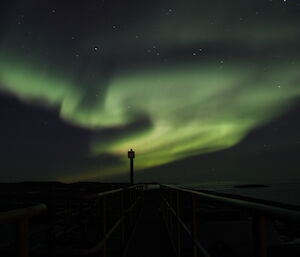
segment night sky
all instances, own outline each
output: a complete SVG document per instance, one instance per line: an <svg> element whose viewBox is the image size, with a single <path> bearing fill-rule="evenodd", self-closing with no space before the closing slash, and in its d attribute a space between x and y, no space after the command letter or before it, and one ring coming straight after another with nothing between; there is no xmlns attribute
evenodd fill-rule
<svg viewBox="0 0 300 257"><path fill-rule="evenodd" d="M209 181L241 181L300 180L298 157L300 146L300 0L277 0L243 1L239 0L137 1L108 0L72 1L28 1L0 1L0 181L45 180L56 180L67 182L82 180L117 181L126 180L129 167L127 152L131 148L136 151L135 167L138 179L146 181L159 181L179 183L195 183Z"/></svg>

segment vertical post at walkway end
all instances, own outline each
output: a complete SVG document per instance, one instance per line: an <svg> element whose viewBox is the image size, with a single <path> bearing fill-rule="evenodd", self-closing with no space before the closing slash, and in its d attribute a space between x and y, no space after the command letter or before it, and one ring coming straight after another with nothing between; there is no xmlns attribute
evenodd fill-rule
<svg viewBox="0 0 300 257"><path fill-rule="evenodd" d="M135 152L131 149L132 150L128 151L128 157L130 160L130 182L132 186L134 183L134 178L133 173L134 169L133 164L133 160L135 157Z"/></svg>
<svg viewBox="0 0 300 257"><path fill-rule="evenodd" d="M256 250L255 256L262 257L267 257L268 255L268 229L267 220L266 216L262 215L255 215L253 218L254 228L253 230L254 234L255 252Z"/></svg>
<svg viewBox="0 0 300 257"><path fill-rule="evenodd" d="M198 239L197 234L197 200L195 196L192 199L192 229L193 247L193 257L197 257L198 255L198 249L196 243Z"/></svg>
<svg viewBox="0 0 300 257"><path fill-rule="evenodd" d="M104 243L102 249L102 255L103 257L107 257L107 211L106 198L104 195L103 200L102 219L103 219L102 222L103 237Z"/></svg>
<svg viewBox="0 0 300 257"><path fill-rule="evenodd" d="M28 219L26 219L21 221L20 221L18 225L18 245L17 250L18 248L18 255L16 256L23 257L28 257L29 255L29 228Z"/></svg>

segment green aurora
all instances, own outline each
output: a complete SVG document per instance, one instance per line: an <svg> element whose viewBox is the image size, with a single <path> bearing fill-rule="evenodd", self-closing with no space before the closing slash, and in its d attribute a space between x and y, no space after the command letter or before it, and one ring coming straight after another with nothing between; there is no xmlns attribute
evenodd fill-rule
<svg viewBox="0 0 300 257"><path fill-rule="evenodd" d="M55 24L45 19L40 21L41 25L36 25L37 16L27 7L19 7L15 13L23 13L25 21L27 16L35 17L23 27L15 23L6 29L0 47L0 87L2 91L13 95L25 102L38 104L59 110L61 119L78 126L95 131L95 135L91 141L89 155L98 156L105 154L116 156L122 160L121 164L112 164L102 170L88 170L81 174L67 177L62 176L58 179L65 181L96 178L115 175L127 171L128 167L126 152L131 148L137 152L136 169L141 170L199 154L216 151L234 146L242 140L249 132L283 114L293 105L300 94L300 64L297 43L300 38L299 33L300 19L296 20L297 13L293 15L284 4L274 3L275 7L265 5L257 8L266 12L268 18L264 23L262 17L255 17L257 3L239 4L234 12L227 6L225 11L206 3L204 8L192 5L180 11L180 1L171 8L170 15L156 11L157 18L151 23L151 17L144 17L139 24L128 24L126 32L109 32L100 26L99 30L95 29L76 44L76 50L68 48L63 27L55 38L61 43L48 44L46 39L52 35ZM135 123L139 128L106 138L99 136L100 130L126 127ZM39 35L39 40L24 36L29 29L33 35ZM184 48L184 57L171 54ZM106 66L111 59L115 64L111 68ZM209 9L213 16L206 15ZM278 22L278 15L284 18ZM153 33L158 25L160 30ZM215 45L216 50L208 48ZM77 52L81 55L73 57Z"/></svg>

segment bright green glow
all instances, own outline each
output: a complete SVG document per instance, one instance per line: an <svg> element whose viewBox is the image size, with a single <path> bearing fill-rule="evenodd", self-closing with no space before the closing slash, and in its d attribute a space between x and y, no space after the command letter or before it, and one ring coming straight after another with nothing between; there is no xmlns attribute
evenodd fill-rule
<svg viewBox="0 0 300 257"><path fill-rule="evenodd" d="M95 154L107 151L115 154L124 155L129 146L135 149L139 154L139 168L149 167L191 155L223 149L232 146L237 143L252 129L268 121L283 112L289 105L292 98L300 93L299 87L294 86L291 82L297 78L297 68L286 70L274 67L274 73L265 75L264 79L254 84L249 84L249 77L260 77L260 67L255 70L248 71L247 66L234 67L220 69L212 65L206 66L197 65L197 66L178 67L173 69L160 68L155 71L147 72L140 71L135 74L128 74L117 76L112 81L106 98L105 107L108 111L116 109L130 122L138 111L148 114L153 124L153 129L135 138L126 138L110 144L103 149L101 144L94 143L93 151ZM131 109L126 109L129 104Z"/></svg>
<svg viewBox="0 0 300 257"><path fill-rule="evenodd" d="M15 95L25 101L39 101L59 108L61 118L76 125L93 129L122 127L147 116L152 126L137 133L126 131L120 136L103 141L95 138L90 144L90 155L109 154L119 156L125 165L112 164L110 169L89 171L77 177L61 177L67 181L82 179L89 179L121 173L127 170L127 150L131 148L137 152L136 165L137 170L162 164L193 155L225 149L238 143L253 129L271 120L285 112L293 103L294 99L300 95L299 75L300 65L299 58L288 53L289 45L293 48L299 40L299 24L298 14L291 15L280 6L276 11L267 7L269 16L257 16L253 10L260 9L258 4L253 7L252 2L236 1L228 4L220 0L218 5L206 3L199 7L198 1L181 7L182 1L173 2L176 16L167 16L159 10L155 13L145 17L140 23L128 26L126 32L106 31L104 35L95 35L75 47L82 56L88 56L92 60L87 69L80 69L80 59L74 59L73 48L61 50L67 60L65 64L60 63L56 50L47 49L48 44L40 44L32 39L25 40L24 32L17 25L7 32L0 49L0 88ZM197 50L208 45L216 47L219 52L221 47L231 45L231 54L237 57L242 50L242 57L225 58L229 55L224 49L224 64L223 57L208 56ZM108 81L104 79L106 62L111 56L124 64L114 70ZM152 59L147 59L147 50L155 44L162 52L161 59L156 66L150 66ZM143 56L136 58L142 63L132 68L126 66L126 59L132 56ZM31 49L30 59L17 46L24 39ZM175 51L174 60L167 62L163 61L164 50ZM101 52L96 54L91 51L91 42L101 42ZM187 49L188 57L175 57L178 49ZM279 58L264 53L268 47L273 48ZM47 28L32 28L39 36L47 32ZM40 56L46 49L50 51L49 59ZM144 31L136 41L137 31ZM233 3L238 13L232 12ZM245 21L238 18L245 15ZM193 56L192 52L197 52L197 56Z"/></svg>
<svg viewBox="0 0 300 257"><path fill-rule="evenodd" d="M82 98L81 92L82 88L73 86L72 81L64 78L54 77L50 74L19 65L10 65L0 63L2 85L5 85L7 90L11 91L25 99L45 99L52 104L61 104L61 117L75 124L92 128L110 127L125 125L133 121L142 115L148 115L153 128L137 135L125 136L111 142L91 142L91 150L94 155L105 153L121 156L127 164L126 153L129 147L135 149L138 157L136 161L137 169L141 169L165 163L192 155L228 148L239 142L250 130L268 121L283 112L291 104L291 100L300 93L300 87L295 84L300 66L286 67L282 66L278 67L274 66L271 73L262 72L260 67L250 70L247 65L231 66L222 68L212 63L204 65L185 65L173 67L160 67L116 74L112 79L102 105L96 106L88 113L80 109L79 105ZM111 175L127 169L127 167L113 167L101 175ZM252 78L263 77L258 81L252 84ZM93 177L93 171L89 174L85 174L85 178Z"/></svg>

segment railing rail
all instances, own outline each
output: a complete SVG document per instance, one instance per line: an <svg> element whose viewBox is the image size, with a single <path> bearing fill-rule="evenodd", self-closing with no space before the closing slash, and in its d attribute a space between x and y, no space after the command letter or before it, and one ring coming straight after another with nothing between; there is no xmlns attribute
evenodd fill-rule
<svg viewBox="0 0 300 257"><path fill-rule="evenodd" d="M81 199L99 199L105 196L110 195L117 193L123 192L125 190L137 189L141 187L141 185L133 185L135 186L130 186L116 189L102 192L99 193L89 194L81 197Z"/></svg>
<svg viewBox="0 0 300 257"><path fill-rule="evenodd" d="M261 203L252 201L237 199L207 193L199 192L194 190L186 189L171 185L162 185L185 193L188 193L201 198L229 205L234 207L241 208L249 211L253 211L262 214L283 220L292 222L300 224L300 212L298 211L288 209Z"/></svg>
<svg viewBox="0 0 300 257"><path fill-rule="evenodd" d="M209 255L207 251L204 248L198 239L194 237L193 231L190 231L188 227L184 222L177 214L176 210L174 210L174 209L164 196L161 196L163 201L165 205L170 211L173 216L176 217L178 223L177 228L178 231L179 227L178 225L180 225L183 229L188 235L188 236L192 238L192 242L194 247L194 250L192 251L197 251L201 252L201 256L205 257L209 257ZM179 256L181 255L180 238L180 233L181 232L177 233L177 240L175 250ZM169 228L168 228L170 237L171 232ZM173 248L175 245L176 244L173 244Z"/></svg>
<svg viewBox="0 0 300 257"><path fill-rule="evenodd" d="M130 227L134 226L133 225L134 216L137 215L137 208L142 198L141 189L142 185L135 185L131 186L108 191L92 194L87 195L80 198L82 200L92 200L99 201L99 206L102 210L101 220L101 224L102 236L98 239L98 243L92 247L86 248L77 249L65 248L60 248L53 246L52 253L60 255L64 254L67 255L82 256L99 253L103 256L107 256L108 252L107 247L107 243L111 236L116 230L120 228L120 237L121 241L120 244L125 248L125 223L128 222ZM121 214L119 218L108 228L108 209L107 211L108 197L117 195L120 195L120 204ZM129 194L129 206L124 206L126 205L124 200L125 194Z"/></svg>
<svg viewBox="0 0 300 257"><path fill-rule="evenodd" d="M31 217L39 215L45 212L47 208L45 204L38 204L28 207L26 207L0 212L0 223L15 223L21 220L23 220L31 218Z"/></svg>
<svg viewBox="0 0 300 257"><path fill-rule="evenodd" d="M193 248L193 256L203 256L208 257L209 255L207 251L202 246L199 240L197 230L197 202L201 199L207 200L211 202L219 203L239 209L248 212L249 215L253 217L253 224L255 229L253 230L255 242L256 256L263 257L268 257L267 222L270 217L294 223L295 224L300 224L300 212L294 210L266 204L253 201L237 199L232 198L183 188L172 185L160 184L162 193L161 194L162 199L165 209L164 216L167 226L170 228L174 217L177 224L176 228L177 240L176 244L177 248L177 256L181 256L181 243L180 239L181 235L181 228L192 238ZM189 195L192 199L192 230L191 232L186 224L185 224L180 215L179 193Z"/></svg>
<svg viewBox="0 0 300 257"><path fill-rule="evenodd" d="M0 224L15 223L16 223L18 228L17 231L17 256L20 257L28 257L29 253L29 220L30 218L41 214L45 212L47 208L45 204L37 204L32 206L5 211L0 213Z"/></svg>

